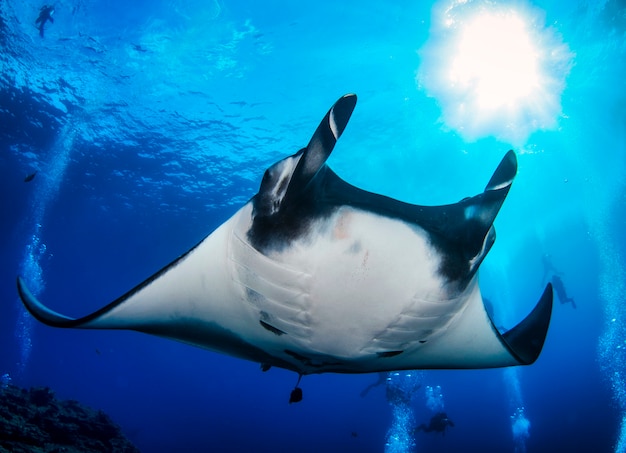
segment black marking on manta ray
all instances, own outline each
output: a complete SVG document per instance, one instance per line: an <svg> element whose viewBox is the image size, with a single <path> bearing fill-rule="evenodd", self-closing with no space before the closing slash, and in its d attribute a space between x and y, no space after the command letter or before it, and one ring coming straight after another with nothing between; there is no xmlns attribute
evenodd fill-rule
<svg viewBox="0 0 626 453"><path fill-rule="evenodd" d="M210 339L215 344L219 344L223 347L228 346L224 349L225 353L244 358L259 363L270 364L294 371L299 372L298 367L279 357L272 356L262 349L250 343L234 332L221 326L217 323L205 323L198 320L186 319L184 324L161 324L153 326L141 326L137 329L129 328L129 330L140 330L142 332L166 338L173 338L185 343L202 347L199 343L197 339Z"/></svg>
<svg viewBox="0 0 626 453"><path fill-rule="evenodd" d="M283 251L291 246L294 241L304 239L311 233L315 231L313 224L325 217L329 217L338 207L329 207L325 209L312 203L308 203L304 201L296 208L287 213L278 215L271 218L261 218L255 219L253 224L248 233L248 238L253 246L262 253L267 255L272 251Z"/></svg>
<svg viewBox="0 0 626 453"><path fill-rule="evenodd" d="M291 350L285 349L284 352L290 356L296 359L306 366L314 368L319 368L339 366L344 365L339 361L315 361L311 358L303 355Z"/></svg>
<svg viewBox="0 0 626 453"><path fill-rule="evenodd" d="M378 352L377 355L380 358L385 358L394 357L404 352L403 350L399 350L397 351L392 351Z"/></svg>
<svg viewBox="0 0 626 453"><path fill-rule="evenodd" d="M279 336L286 334L287 333L267 323L262 320L259 320L260 325L269 331Z"/></svg>
<svg viewBox="0 0 626 453"><path fill-rule="evenodd" d="M273 251L280 252L289 247L293 241L306 239L307 235L317 230L312 225L328 218L341 206L348 206L378 215L398 219L428 232L429 243L441 253L440 274L450 281L456 281L461 288L471 280L480 263L474 263L474 272L470 272L470 261L479 254L491 227L492 222L511 185L486 190L479 195L465 198L458 203L440 206L426 206L414 205L360 189L344 181L325 164L299 194L297 203L282 206L276 213L255 215L247 236L251 244L262 253L267 254ZM516 172L515 154L510 150L491 179L505 179ZM253 207L262 202L261 192L252 199ZM495 234L487 240L485 255L495 240ZM467 212L475 212L476 217L468 217Z"/></svg>

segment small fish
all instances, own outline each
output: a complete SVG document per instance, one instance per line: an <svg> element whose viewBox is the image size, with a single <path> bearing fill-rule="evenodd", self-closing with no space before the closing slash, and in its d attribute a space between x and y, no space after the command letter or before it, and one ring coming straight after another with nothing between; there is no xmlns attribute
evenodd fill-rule
<svg viewBox="0 0 626 453"><path fill-rule="evenodd" d="M37 171L34 172L30 174L25 177L24 182L31 182L35 177L37 173Z"/></svg>

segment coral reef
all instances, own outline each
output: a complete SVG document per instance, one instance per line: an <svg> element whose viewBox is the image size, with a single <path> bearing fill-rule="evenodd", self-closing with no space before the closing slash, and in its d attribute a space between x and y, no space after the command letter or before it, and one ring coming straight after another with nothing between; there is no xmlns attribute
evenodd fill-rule
<svg viewBox="0 0 626 453"><path fill-rule="evenodd" d="M56 399L54 393L48 388L33 388L26 390L6 383L0 390L0 453L10 452L15 453L27 452L32 453L73 453L104 452L139 453L138 449L122 434L120 429L104 412L91 409L71 400L63 401Z"/></svg>

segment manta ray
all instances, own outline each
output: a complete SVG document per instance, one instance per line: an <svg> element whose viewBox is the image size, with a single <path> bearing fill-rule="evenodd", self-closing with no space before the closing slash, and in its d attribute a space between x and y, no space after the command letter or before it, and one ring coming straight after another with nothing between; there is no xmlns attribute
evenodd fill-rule
<svg viewBox="0 0 626 453"><path fill-rule="evenodd" d="M19 276L16 284L25 307L37 320L54 327L89 329L128 329L164 337L259 363L265 371L274 365L304 375L327 372L362 373L412 369L488 368L532 364L539 356L546 336L552 309L552 289L550 283L529 315L509 331L499 332L485 310L478 282L478 269L495 241L493 222L508 193L518 167L514 151L507 152L482 193L442 207L414 205L360 189L342 180L326 163L356 106L356 95L341 96L324 117L306 147L266 169L258 192L233 216L187 252L114 301L91 314L77 318L62 315L40 304Z"/></svg>

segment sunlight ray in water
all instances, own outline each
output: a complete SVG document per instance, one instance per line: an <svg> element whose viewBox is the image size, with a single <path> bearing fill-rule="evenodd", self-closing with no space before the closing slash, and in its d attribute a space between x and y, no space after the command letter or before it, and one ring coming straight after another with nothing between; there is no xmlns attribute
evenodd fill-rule
<svg viewBox="0 0 626 453"><path fill-rule="evenodd" d="M510 367L502 370L502 375L507 396L511 431L513 442L513 451L516 453L524 453L527 451L526 444L530 434L531 423L526 414L526 407L522 390L520 374L521 370L517 367ZM497 306L497 314L494 310L493 304L489 301L490 311L490 315L493 322L507 326L511 325L511 319L513 319L513 314L511 310L511 284L506 270L510 268L509 257L502 257L498 263L489 268L490 275L493 280L500 282L501 290L498 296L499 303Z"/></svg>
<svg viewBox="0 0 626 453"><path fill-rule="evenodd" d="M602 268L600 287L600 296L603 302L605 317L605 323L604 332L600 339L598 346L598 356L605 378L609 381L615 402L622 413L622 418L620 423L618 439L615 446L615 453L626 453L626 372L626 327L625 323L626 315L624 300L626 273L622 264L624 259L609 240L603 243L602 239L608 236L601 222L597 226L596 236L599 240L600 256Z"/></svg>
<svg viewBox="0 0 626 453"><path fill-rule="evenodd" d="M20 266L20 274L29 281L34 294L41 294L46 286L41 261L46 255L46 246L42 241L42 234L44 218L48 207L54 200L58 192L70 159L70 154L74 144L74 140L77 132L72 122L68 121L59 131L57 139L51 147L48 153L47 160L38 177L41 182L37 191L33 193L31 205L30 227L32 232L29 237ZM17 302L19 306L19 312L15 330L15 336L18 340L20 348L20 359L17 365L17 376L22 376L29 360L32 348L32 329L33 319L26 311L21 303Z"/></svg>
<svg viewBox="0 0 626 453"><path fill-rule="evenodd" d="M456 0L451 3L445 2L435 9L430 39L420 51L422 62L417 76L418 84L440 103L446 125L455 130L468 142L491 135L521 147L533 131L556 129L561 112L561 94L565 87L565 79L569 72L573 56L556 31L543 25L542 12L535 10L498 6L489 3L479 4Z"/></svg>
<svg viewBox="0 0 626 453"><path fill-rule="evenodd" d="M509 396L509 404L513 411L511 417L511 426L514 444L514 453L526 453L526 442L530 435L530 421L526 418L525 413L524 403L521 390L519 376L519 372L517 368L508 368L504 370L505 382Z"/></svg>

